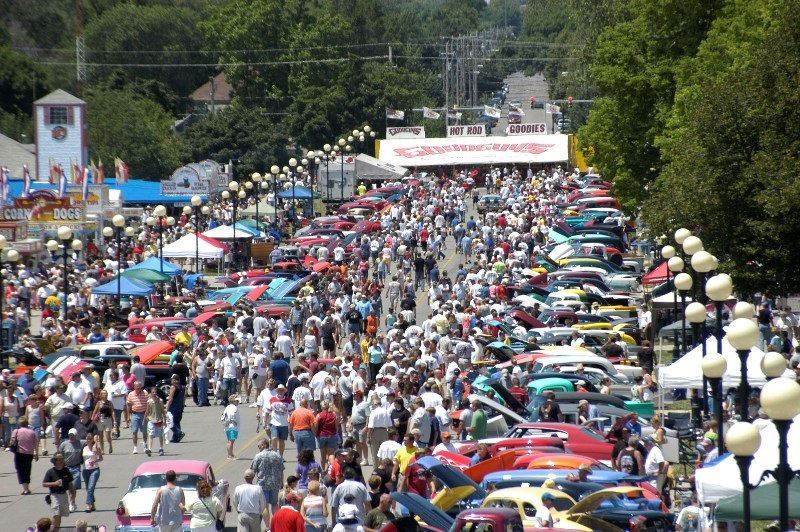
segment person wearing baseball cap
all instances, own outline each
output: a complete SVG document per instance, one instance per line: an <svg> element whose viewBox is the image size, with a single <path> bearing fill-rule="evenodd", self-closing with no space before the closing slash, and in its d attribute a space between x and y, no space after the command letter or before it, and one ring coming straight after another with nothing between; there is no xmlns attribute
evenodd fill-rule
<svg viewBox="0 0 800 532"><path fill-rule="evenodd" d="M285 497L285 505L281 507L278 511L274 513L269 525L269 529L274 531L287 530L304 530L306 525L299 511L300 503L300 499L295 493L288 493Z"/></svg>
<svg viewBox="0 0 800 532"><path fill-rule="evenodd" d="M62 414L56 423L54 428L55 428L58 436L57 445L68 439L68 434L69 430L74 428L79 421L79 416L75 412L75 407L73 403L69 402L63 405L62 410Z"/></svg>
<svg viewBox="0 0 800 532"><path fill-rule="evenodd" d="M553 526L553 519L551 511L555 504L556 498L554 494L548 491L541 495L542 506L537 510L534 518L538 523L537 527L550 528Z"/></svg>

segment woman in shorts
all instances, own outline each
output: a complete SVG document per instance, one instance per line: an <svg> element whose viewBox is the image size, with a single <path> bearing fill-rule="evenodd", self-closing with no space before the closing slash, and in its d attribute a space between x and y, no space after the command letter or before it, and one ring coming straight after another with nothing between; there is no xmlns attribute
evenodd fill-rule
<svg viewBox="0 0 800 532"><path fill-rule="evenodd" d="M229 397L229 402L222 414L221 418L224 428L227 441L226 449L227 449L227 459L234 459L233 449L234 443L238 437L240 425L240 415L238 407L239 399L238 395L234 394Z"/></svg>

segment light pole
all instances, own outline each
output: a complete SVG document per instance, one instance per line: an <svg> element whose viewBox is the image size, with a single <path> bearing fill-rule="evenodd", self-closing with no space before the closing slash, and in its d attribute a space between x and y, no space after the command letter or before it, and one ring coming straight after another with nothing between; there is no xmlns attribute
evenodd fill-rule
<svg viewBox="0 0 800 532"><path fill-rule="evenodd" d="M743 521L745 532L749 532L751 528L751 515L750 492L751 488L749 470L754 454L759 448L761 441L759 430L751 424L745 421L740 421L731 426L727 432L726 443L728 450L733 453L738 466L743 487Z"/></svg>
<svg viewBox="0 0 800 532"><path fill-rule="evenodd" d="M727 363L725 358L719 353L711 353L704 357L701 363L704 378L710 382L715 405L715 415L718 429L718 436L717 440L719 454L724 452L724 437L728 435L726 430L723 434L723 411L722 413L723 390L722 379L727 369Z"/></svg>
<svg viewBox="0 0 800 532"><path fill-rule="evenodd" d="M740 360L741 376L741 380L739 388L739 410L741 421L748 421L748 413L749 387L747 367L747 360L751 348L755 345L759 337L758 327L752 320L744 318L738 318L729 325L727 337L729 342L736 350Z"/></svg>
<svg viewBox="0 0 800 532"><path fill-rule="evenodd" d="M66 321L67 313L67 300L69 292L68 271L68 260L69 248L76 252L80 252L83 246L82 241L77 239L73 240L72 230L67 226L60 226L57 230L57 238L61 241L61 245L55 240L48 240L46 247L54 259L60 258L56 254L60 247L64 249L62 254L63 262L64 298L62 308L62 319Z"/></svg>
<svg viewBox="0 0 800 532"><path fill-rule="evenodd" d="M682 331L682 336L683 340L681 352L681 356L685 355L687 351L686 330L686 298L693 285L693 281L691 275L684 273L678 273L675 278L675 285L681 297Z"/></svg>
<svg viewBox="0 0 800 532"><path fill-rule="evenodd" d="M662 252L669 252L668 248L672 248L673 256L668 259L668 271L672 272L673 276L673 285L675 284L674 280L677 274L683 271L685 265L682 258L674 255L675 251L671 246L665 246ZM674 335L673 358L675 361L680 355L680 340L677 333ZM677 320L677 291L673 288L673 299L674 319Z"/></svg>
<svg viewBox="0 0 800 532"><path fill-rule="evenodd" d="M165 205L157 205L153 211L154 216L147 218L146 223L150 226L158 225L159 237L159 270L163 275L163 228L164 224L170 227L175 225L175 220L172 216L167 216L167 211ZM161 284L162 297L166 297L163 281Z"/></svg>
<svg viewBox="0 0 800 532"><path fill-rule="evenodd" d="M4 318L2 306L4 297L4 285L3 281L4 275L0 274L0 349L5 347L3 339L3 324ZM6 261L12 263L16 263L20 257L18 251L11 249L6 252ZM5 236L0 235L0 257L7 246L7 240ZM11 347L9 344L7 347Z"/></svg>
<svg viewBox="0 0 800 532"><path fill-rule="evenodd" d="M346 140L343 138L339 138L337 142L338 148L337 148L340 159L341 171L341 179L340 183L341 189L341 199L344 203L345 200L344 195L344 187L345 183L344 174L344 148L346 145Z"/></svg>
<svg viewBox="0 0 800 532"><path fill-rule="evenodd" d="M288 166L288 172L285 168L285 173L291 178L292 184L292 200L290 212L291 212L291 218L292 226L296 228L296 207L295 200L296 172L298 165L297 159L293 157L289 159Z"/></svg>
<svg viewBox="0 0 800 532"><path fill-rule="evenodd" d="M199 273L199 243L200 223L200 219L202 200L200 196L196 195L190 199L192 208L194 212L195 221L194 226L196 238L195 270L195 273ZM208 208L206 207L202 209Z"/></svg>
<svg viewBox="0 0 800 532"><path fill-rule="evenodd" d="M135 232L132 227L124 227L125 223L125 216L117 214L112 219L113 227L105 227L103 230L104 237L109 238L116 237L117 282L117 300L116 304L118 312L121 312L121 274L122 272L121 237L124 231L126 236L131 237Z"/></svg>

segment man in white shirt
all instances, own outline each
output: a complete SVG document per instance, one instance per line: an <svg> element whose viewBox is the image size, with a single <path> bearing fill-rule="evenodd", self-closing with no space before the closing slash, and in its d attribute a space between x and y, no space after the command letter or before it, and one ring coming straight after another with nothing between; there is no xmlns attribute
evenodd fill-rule
<svg viewBox="0 0 800 532"><path fill-rule="evenodd" d="M91 389L87 380L83 378L81 372L77 371L72 374L71 380L67 386L66 394L70 397L71 402L76 405L76 409L80 409L84 406L90 405L89 400L91 396Z"/></svg>
<svg viewBox="0 0 800 532"><path fill-rule="evenodd" d="M442 442L437 445L433 450L434 455L438 453L443 451L447 451L455 453L459 453L457 447L452 443L451 438L451 433L448 431L442 431L441 436Z"/></svg>
<svg viewBox="0 0 800 532"><path fill-rule="evenodd" d="M373 405L368 416L367 423L368 435L367 440L373 460L372 464L378 464L379 454L379 450L384 442L389 438L389 429L393 427L393 422L389 410L389 406L382 404L375 406Z"/></svg>
<svg viewBox="0 0 800 532"><path fill-rule="evenodd" d="M244 474L245 484L241 484L235 488L233 499L238 515L238 524L240 530L261 530L261 526L262 520L268 523L269 513L264 492L260 486L252 483L255 478L255 472L251 469L247 469Z"/></svg>
<svg viewBox="0 0 800 532"><path fill-rule="evenodd" d="M234 349L226 349L226 355L218 360L217 367L219 377L222 379L223 397L223 405L227 407L227 399L229 395L236 393L237 387L241 372L241 362L239 357L234 356Z"/></svg>
<svg viewBox="0 0 800 532"><path fill-rule="evenodd" d="M663 453L656 443L652 436L647 436L642 439L647 453L645 460L645 474L656 478L656 488L661 495L664 484L669 464L665 459Z"/></svg>
<svg viewBox="0 0 800 532"><path fill-rule="evenodd" d="M292 395L292 400L296 409L300 408L301 402L306 399L310 403L313 399L310 387L309 386L309 378L306 373L299 378L300 384L294 391Z"/></svg>

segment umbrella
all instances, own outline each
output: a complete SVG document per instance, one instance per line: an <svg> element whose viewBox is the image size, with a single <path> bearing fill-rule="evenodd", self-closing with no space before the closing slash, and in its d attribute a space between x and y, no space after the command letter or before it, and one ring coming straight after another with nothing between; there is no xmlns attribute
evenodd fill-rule
<svg viewBox="0 0 800 532"><path fill-rule="evenodd" d="M150 283L163 283L170 282L171 278L169 275L160 273L162 272L149 269L136 269L134 270L126 270L121 273L122 277L134 279Z"/></svg>
<svg viewBox="0 0 800 532"><path fill-rule="evenodd" d="M779 488L777 482L771 482L760 486L750 492L751 502L751 520L768 520L779 519L779 510L778 494ZM743 497L741 493L720 500L717 504L716 511L717 520L741 520L743 516ZM789 486L789 517L793 519L800 518L800 480L793 478Z"/></svg>

